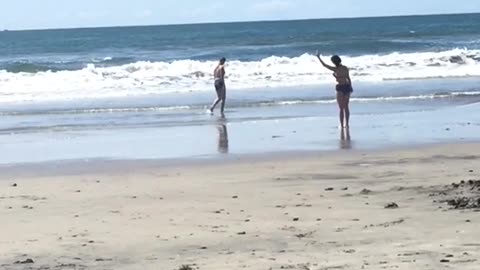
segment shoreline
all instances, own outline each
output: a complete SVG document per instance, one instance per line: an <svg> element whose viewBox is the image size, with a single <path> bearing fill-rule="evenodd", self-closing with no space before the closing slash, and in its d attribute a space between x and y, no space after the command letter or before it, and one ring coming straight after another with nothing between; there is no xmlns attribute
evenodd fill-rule
<svg viewBox="0 0 480 270"><path fill-rule="evenodd" d="M473 140L471 141L447 142L436 142L413 145L393 145L380 148L366 149L355 149L317 150L298 150L243 154L234 154L198 157L155 159L101 159L103 158L92 159L60 160L28 163L0 164L0 183L3 179L15 177L44 177L64 175L72 176L86 174L120 174L155 169L196 168L207 167L244 165L254 163L298 161L329 157L338 158L353 158L362 156L387 154L394 152L402 153L413 151L428 151L434 149L449 149L458 147L467 149L471 146L480 145L480 141Z"/></svg>
<svg viewBox="0 0 480 270"><path fill-rule="evenodd" d="M98 128L94 126L85 130L63 130L61 126L52 126L40 132L1 135L2 141L0 164L25 164L49 161L88 160L173 160L177 159L231 157L269 153L282 153L310 151L320 152L343 149L365 150L407 146L419 146L438 143L477 142L480 129L480 119L477 113L480 103L422 111L409 111L407 106L404 111L388 114L371 114L367 111L361 111L367 107L356 107L357 113L353 115L352 124L347 133L335 128L338 124L336 105L322 106L298 106L286 107L282 110L278 108L264 108L251 111L227 111L228 118L199 114L172 120L162 118L156 114L122 119L133 124L145 117L152 123L147 126L135 126L107 129ZM286 118L293 110L299 116ZM378 111L382 108L370 108ZM314 117L307 115L317 113ZM202 125L196 125L199 120ZM457 116L464 115L464 119Z"/></svg>
<svg viewBox="0 0 480 270"><path fill-rule="evenodd" d="M138 98L111 100L74 100L70 102L30 106L6 107L0 110L4 120L0 126L1 153L0 164L24 164L51 161L92 160L165 160L226 157L235 158L246 154L281 153L300 151L329 151L347 148L362 150L414 145L419 146L435 143L477 142L480 131L480 117L477 112L480 108L480 98L474 80L436 80L427 82L383 82L379 84L357 84L355 97L360 97L352 107L351 136L343 136L338 129L338 110L334 99L325 103L309 103L310 100L333 99L331 86L268 88L257 91L230 91L229 98L232 108L227 107L226 117L206 114L205 110L182 108L183 104L210 104L213 92L192 93L191 101L170 94L167 99L159 95L148 98ZM161 106L180 106L179 110L163 111ZM396 100L400 96L404 98Z"/></svg>

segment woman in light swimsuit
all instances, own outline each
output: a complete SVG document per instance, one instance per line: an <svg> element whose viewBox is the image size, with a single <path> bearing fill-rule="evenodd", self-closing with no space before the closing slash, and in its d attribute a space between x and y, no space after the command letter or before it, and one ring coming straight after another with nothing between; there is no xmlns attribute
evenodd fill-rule
<svg viewBox="0 0 480 270"><path fill-rule="evenodd" d="M218 65L217 66L214 71L214 84L217 95L217 98L209 109L210 113L213 113L213 111L218 104L220 101L221 103L221 114L225 113L224 112L225 103L226 99L226 89L224 77L225 77L225 69L224 67L226 60L225 58L221 58Z"/></svg>
<svg viewBox="0 0 480 270"><path fill-rule="evenodd" d="M339 115L341 127L348 128L349 126L349 120L350 116L349 103L350 96L353 91L352 83L349 74L349 69L345 66L341 64L341 58L337 55L332 56L331 60L335 66L331 66L326 64L320 57L320 55L317 50L316 55L322 65L326 68L334 72L333 75L337 81L336 90L336 97L337 101L340 111Z"/></svg>

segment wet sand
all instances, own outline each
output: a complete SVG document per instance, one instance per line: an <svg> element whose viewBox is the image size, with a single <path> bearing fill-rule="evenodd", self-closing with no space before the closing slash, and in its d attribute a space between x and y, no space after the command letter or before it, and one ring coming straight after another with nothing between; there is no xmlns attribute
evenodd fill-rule
<svg viewBox="0 0 480 270"><path fill-rule="evenodd" d="M100 116L94 114L77 118L76 114L69 115L72 126L60 116L55 115L56 119L38 120L14 116L4 120L16 129L0 129L0 152L0 166L21 163L39 163L52 161L110 159L120 160L195 159L219 158L293 151L314 151L318 152L344 150L370 150L440 143L461 143L477 141L480 133L480 105L476 97L466 98L471 104L445 106L437 104L437 101L423 101L419 104L387 102L373 105L369 103L352 103L352 121L349 133L341 133L338 127L338 109L335 103L322 105L314 104L237 109L227 109L225 118L218 115L205 114L205 110L185 113L174 116L160 112L154 114L112 115L106 113ZM48 126L43 127L25 128L22 124L36 121ZM111 125L109 119L113 116L120 123ZM74 126L83 122L90 123L85 126ZM97 123L97 118L106 122Z"/></svg>
<svg viewBox="0 0 480 270"><path fill-rule="evenodd" d="M120 164L100 170L72 172L68 165L51 175L21 176L0 174L0 215L3 219L0 234L0 269L153 269L224 269L473 269L477 269L480 262L479 200L480 192L480 160L480 144L451 144L399 150L339 152L268 159L244 159L234 162L191 164L172 164L168 166L141 166Z"/></svg>

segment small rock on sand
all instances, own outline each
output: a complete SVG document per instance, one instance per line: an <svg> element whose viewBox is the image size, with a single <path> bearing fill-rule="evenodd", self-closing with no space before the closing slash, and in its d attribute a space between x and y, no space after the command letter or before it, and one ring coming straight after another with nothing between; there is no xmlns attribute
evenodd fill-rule
<svg viewBox="0 0 480 270"><path fill-rule="evenodd" d="M32 264L35 262L31 259L29 258L23 261L17 261L13 264Z"/></svg>
<svg viewBox="0 0 480 270"><path fill-rule="evenodd" d="M331 188L326 188L325 191L333 191L335 189L333 188L329 187Z"/></svg>
<svg viewBox="0 0 480 270"><path fill-rule="evenodd" d="M371 193L372 191L368 189L363 189L360 193L360 194L365 195L367 195Z"/></svg>
<svg viewBox="0 0 480 270"><path fill-rule="evenodd" d="M10 186L14 187L17 187L17 184L15 183Z"/></svg>
<svg viewBox="0 0 480 270"><path fill-rule="evenodd" d="M397 204L393 202L394 203L387 204L385 207L385 209L395 209L399 208L398 204Z"/></svg>
<svg viewBox="0 0 480 270"><path fill-rule="evenodd" d="M194 270L191 266L187 265L183 265L178 269L181 270Z"/></svg>
<svg viewBox="0 0 480 270"><path fill-rule="evenodd" d="M112 261L114 260L111 259L97 258L95 261L99 262Z"/></svg>

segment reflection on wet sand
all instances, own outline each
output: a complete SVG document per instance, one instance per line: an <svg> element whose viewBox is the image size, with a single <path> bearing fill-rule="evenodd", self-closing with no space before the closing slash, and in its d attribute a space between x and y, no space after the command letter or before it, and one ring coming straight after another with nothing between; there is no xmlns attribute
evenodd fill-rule
<svg viewBox="0 0 480 270"><path fill-rule="evenodd" d="M217 127L218 133L218 152L223 154L227 154L229 152L229 148L228 133L227 127L225 123L225 119L224 116L223 116L218 123Z"/></svg>
<svg viewBox="0 0 480 270"><path fill-rule="evenodd" d="M352 147L352 143L349 128L343 128L341 129L340 138L340 148L343 149L351 149Z"/></svg>

